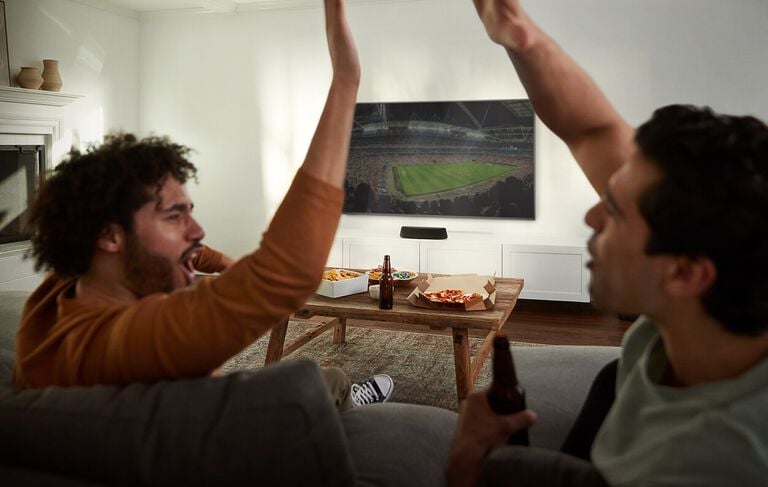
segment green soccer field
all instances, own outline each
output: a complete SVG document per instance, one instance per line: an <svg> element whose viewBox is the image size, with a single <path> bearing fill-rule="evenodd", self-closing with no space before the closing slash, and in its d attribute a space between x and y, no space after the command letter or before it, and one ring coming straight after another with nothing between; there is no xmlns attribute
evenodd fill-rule
<svg viewBox="0 0 768 487"><path fill-rule="evenodd" d="M396 188L407 197L447 191L472 185L502 175L515 172L516 168L511 166L488 163L463 162L459 163L412 165L399 165L393 167Z"/></svg>

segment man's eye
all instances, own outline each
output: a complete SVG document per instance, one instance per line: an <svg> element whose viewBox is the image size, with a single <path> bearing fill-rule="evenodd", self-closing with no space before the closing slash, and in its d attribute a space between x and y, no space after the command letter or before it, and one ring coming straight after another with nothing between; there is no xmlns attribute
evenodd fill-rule
<svg viewBox="0 0 768 487"><path fill-rule="evenodd" d="M180 214L176 213L168 216L166 219L170 221L176 221L180 219Z"/></svg>

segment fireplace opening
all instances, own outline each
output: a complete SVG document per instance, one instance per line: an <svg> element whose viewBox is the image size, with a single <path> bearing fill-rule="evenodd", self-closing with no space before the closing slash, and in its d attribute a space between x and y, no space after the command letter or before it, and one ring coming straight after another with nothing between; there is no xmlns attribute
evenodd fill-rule
<svg viewBox="0 0 768 487"><path fill-rule="evenodd" d="M0 244L5 244L24 241L29 239L29 234L27 226L28 209L35 197L44 176L45 158L45 147L41 145L0 145Z"/></svg>

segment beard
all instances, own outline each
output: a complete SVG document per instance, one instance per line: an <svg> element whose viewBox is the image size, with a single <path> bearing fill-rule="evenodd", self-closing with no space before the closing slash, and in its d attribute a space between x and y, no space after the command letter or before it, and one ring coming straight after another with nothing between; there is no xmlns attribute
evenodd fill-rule
<svg viewBox="0 0 768 487"><path fill-rule="evenodd" d="M140 298L155 293L169 293L175 289L173 274L174 267L170 259L153 253L147 250L134 235L130 233L126 243L125 272L128 287Z"/></svg>

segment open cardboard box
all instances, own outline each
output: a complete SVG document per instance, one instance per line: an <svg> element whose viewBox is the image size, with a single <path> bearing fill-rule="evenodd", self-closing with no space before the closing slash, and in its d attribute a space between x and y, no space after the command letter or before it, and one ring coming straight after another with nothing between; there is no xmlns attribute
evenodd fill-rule
<svg viewBox="0 0 768 487"><path fill-rule="evenodd" d="M346 270L346 272L357 274L357 277L345 279L337 281L322 280L316 292L318 294L329 297L335 298L368 291L368 279L367 275L359 272Z"/></svg>
<svg viewBox="0 0 768 487"><path fill-rule="evenodd" d="M496 290L494 284L495 280L493 276L470 274L434 277L430 275L416 287L407 299L413 306L436 309L451 309L469 311L491 310L495 304ZM431 301L425 297L423 293L443 291L450 289L460 290L467 294L479 293L481 297L470 299L463 303L442 303Z"/></svg>

